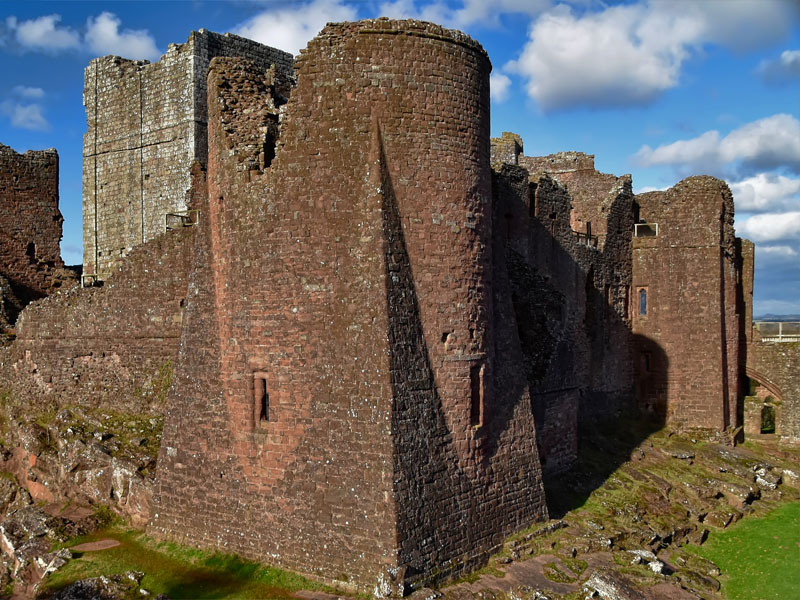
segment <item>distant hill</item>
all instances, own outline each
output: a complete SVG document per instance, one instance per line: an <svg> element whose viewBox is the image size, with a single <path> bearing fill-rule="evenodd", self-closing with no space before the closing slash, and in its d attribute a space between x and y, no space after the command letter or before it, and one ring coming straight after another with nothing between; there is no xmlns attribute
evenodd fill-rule
<svg viewBox="0 0 800 600"><path fill-rule="evenodd" d="M783 315L765 314L766 315L756 316L753 321L771 321L776 322L781 321L783 322L800 321L800 314Z"/></svg>

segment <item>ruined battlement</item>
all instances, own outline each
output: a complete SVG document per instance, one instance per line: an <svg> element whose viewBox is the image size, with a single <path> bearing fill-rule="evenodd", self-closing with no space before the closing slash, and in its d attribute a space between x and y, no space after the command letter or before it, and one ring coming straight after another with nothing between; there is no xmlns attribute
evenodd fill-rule
<svg viewBox="0 0 800 600"><path fill-rule="evenodd" d="M235 35L200 30L191 33L185 44L171 44L159 62L134 61L112 56L93 59L85 71L84 104L86 109L88 130L84 137L83 202L84 273L103 280L133 248L163 233L167 214L180 214L186 211L185 195L190 186L190 167L196 161L205 166L208 157L206 75L210 61L217 56L246 56L265 71L272 67L285 78L292 78L293 55Z"/></svg>
<svg viewBox="0 0 800 600"><path fill-rule="evenodd" d="M58 186L59 158L55 149L17 153L10 147L0 144L0 326L12 325L19 311L28 303L74 281L74 274L64 269L60 251L63 218L58 206L59 193Z"/></svg>
<svg viewBox="0 0 800 600"><path fill-rule="evenodd" d="M524 157L520 159L520 163L533 173L546 172L552 175L587 170L594 171L594 155L586 154L582 152L568 151L570 152L560 152L546 156L536 157Z"/></svg>

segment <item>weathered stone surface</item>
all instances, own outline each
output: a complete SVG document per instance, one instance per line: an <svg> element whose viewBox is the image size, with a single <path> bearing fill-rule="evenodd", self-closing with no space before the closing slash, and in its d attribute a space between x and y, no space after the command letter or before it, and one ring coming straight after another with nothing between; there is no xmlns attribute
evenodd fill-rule
<svg viewBox="0 0 800 600"><path fill-rule="evenodd" d="M290 76L293 58L290 54L235 35L200 30L192 33L185 44L170 44L165 55L156 63L129 60L115 56L95 58L85 70L84 103L87 115L88 131L84 137L83 161L84 272L105 280L134 248L162 234L167 227L181 223L180 215L191 218L185 195L191 184L190 168L196 160L205 165L208 156L207 137L206 75L209 63L215 56L246 56L264 70L275 64L282 75Z"/></svg>
<svg viewBox="0 0 800 600"><path fill-rule="evenodd" d="M604 600L646 600L645 596L637 590L627 581L620 575L612 572L604 571L599 571L593 573L584 584L584 588L589 594L588 598L595 597L601 598Z"/></svg>
<svg viewBox="0 0 800 600"><path fill-rule="evenodd" d="M527 384L513 376L523 358L514 342L513 309L493 271L488 106L489 61L479 45L464 35L419 22L379 20L328 26L296 61L297 86L284 108L275 158L268 166L255 154L263 135L251 111L271 111L265 73L239 60L215 59L209 72L209 215L200 225L182 343L159 462L159 482L150 532L236 551L332 579L345 572L353 583L370 590L397 569L402 583L451 575L480 565L505 535L546 514ZM269 394L268 420L255 393L257 386Z"/></svg>
<svg viewBox="0 0 800 600"><path fill-rule="evenodd" d="M642 407L666 418L671 427L703 428L720 432L734 429L740 425L737 406L741 393L744 359L746 303L739 278L742 270L741 244L737 241L733 227L733 196L724 181L705 176L687 178L668 190L636 195L635 204L639 225L633 241L633 279L632 300L633 332L637 339L635 360L637 396Z"/></svg>
<svg viewBox="0 0 800 600"><path fill-rule="evenodd" d="M55 149L18 154L11 148L0 143L0 330L14 324L20 310L30 302L76 283L76 274L66 269L60 255L59 243L61 238L63 218L58 208L58 155Z"/></svg>

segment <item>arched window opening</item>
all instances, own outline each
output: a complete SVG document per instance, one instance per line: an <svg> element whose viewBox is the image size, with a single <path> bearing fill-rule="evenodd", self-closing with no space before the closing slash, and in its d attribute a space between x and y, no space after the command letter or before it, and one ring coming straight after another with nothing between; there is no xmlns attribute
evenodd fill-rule
<svg viewBox="0 0 800 600"><path fill-rule="evenodd" d="M642 287L639 291L639 312L640 316L647 316L647 289Z"/></svg>

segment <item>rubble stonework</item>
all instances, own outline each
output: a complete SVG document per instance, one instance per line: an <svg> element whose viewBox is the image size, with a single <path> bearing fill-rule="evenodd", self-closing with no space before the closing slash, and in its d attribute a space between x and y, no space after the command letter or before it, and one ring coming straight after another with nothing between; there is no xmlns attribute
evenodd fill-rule
<svg viewBox="0 0 800 600"><path fill-rule="evenodd" d="M163 233L171 220L178 221L187 215L185 195L190 186L190 168L195 161L204 165L207 159L206 73L210 60L216 56L247 56L265 70L274 64L281 75L290 77L292 69L292 55L232 34L222 35L204 30L193 32L185 44L171 44L159 62L152 63L109 56L93 59L85 71L84 103L87 115L88 130L84 137L83 162L84 274L104 279L133 248Z"/></svg>
<svg viewBox="0 0 800 600"><path fill-rule="evenodd" d="M13 324L19 311L32 300L43 297L62 287L74 282L74 274L65 270L60 254L59 243L61 239L63 218L58 207L58 155L55 149L18 154L10 147L0 143L0 326Z"/></svg>

